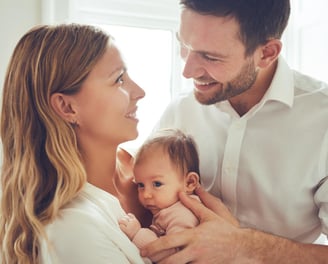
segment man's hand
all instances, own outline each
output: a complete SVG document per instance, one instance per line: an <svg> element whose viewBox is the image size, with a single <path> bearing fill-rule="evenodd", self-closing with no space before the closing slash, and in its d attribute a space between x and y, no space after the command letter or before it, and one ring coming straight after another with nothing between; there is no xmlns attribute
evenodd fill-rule
<svg viewBox="0 0 328 264"><path fill-rule="evenodd" d="M196 189L196 193L200 198L202 202L205 206L216 214L216 215L221 217L237 227L239 226L239 223L236 219L231 213L228 208L224 205L220 199L216 197L205 191L203 187L200 187ZM191 209L198 218L203 218L203 221L206 221L206 215L208 215L211 213L206 210L202 210L203 208L204 207L198 206L194 203L191 203L191 199L184 193L181 193L180 198L184 205ZM212 216L215 217L215 215ZM204 216L202 215L205 214Z"/></svg>
<svg viewBox="0 0 328 264"><path fill-rule="evenodd" d="M167 257L157 263L161 264L191 263L196 264L227 264L231 263L236 264L287 264L291 263L304 264L320 264L327 263L328 255L328 247L321 245L299 243L282 237L262 232L258 230L244 228L240 228L238 222L220 200L207 193L202 188L196 191L203 203L203 205L181 193L179 196L184 205L191 209L195 215L199 218L200 222L199 226L175 234L164 236L149 244L141 250L142 256L150 256L163 250L178 247L181 249L177 253Z"/></svg>
<svg viewBox="0 0 328 264"><path fill-rule="evenodd" d="M203 203L202 205L182 192L179 195L180 199L183 204L192 210L195 215L199 218L200 222L199 226L175 234L164 236L154 242L149 244L141 250L143 256L150 256L165 249L180 247L181 250L159 262L164 264L171 263L215 263L231 263L238 251L236 246L237 242L237 234L240 234L238 221L234 218L230 212L219 199L207 193L202 187L196 191Z"/></svg>

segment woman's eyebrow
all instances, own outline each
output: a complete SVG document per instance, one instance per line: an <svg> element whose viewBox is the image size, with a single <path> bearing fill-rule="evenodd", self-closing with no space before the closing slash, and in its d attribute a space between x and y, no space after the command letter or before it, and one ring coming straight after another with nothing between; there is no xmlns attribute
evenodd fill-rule
<svg viewBox="0 0 328 264"><path fill-rule="evenodd" d="M127 68L124 64L123 66L119 66L109 73L109 77L113 76L114 75L119 72L121 74L126 72L127 70Z"/></svg>

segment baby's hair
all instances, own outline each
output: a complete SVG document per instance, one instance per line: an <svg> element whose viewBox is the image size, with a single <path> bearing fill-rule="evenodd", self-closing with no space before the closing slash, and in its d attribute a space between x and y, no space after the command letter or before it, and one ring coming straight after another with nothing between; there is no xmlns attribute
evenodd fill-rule
<svg viewBox="0 0 328 264"><path fill-rule="evenodd" d="M188 135L177 129L163 129L158 131L145 141L139 150L135 158L135 165L142 161L147 154L151 155L152 150L159 147L162 148L163 152L168 154L172 164L176 166L184 175L190 172L194 172L200 175L199 168L199 158L198 153L197 146L192 136Z"/></svg>

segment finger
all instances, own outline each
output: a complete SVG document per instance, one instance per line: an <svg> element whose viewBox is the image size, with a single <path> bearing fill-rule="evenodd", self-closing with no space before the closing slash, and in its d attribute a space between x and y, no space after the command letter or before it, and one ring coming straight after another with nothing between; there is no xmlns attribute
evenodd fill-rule
<svg viewBox="0 0 328 264"><path fill-rule="evenodd" d="M200 221L201 222L210 220L216 218L217 216L216 214L206 207L205 208L204 204L200 203L196 200L190 197L190 196L183 192L179 192L179 197L182 203L192 211Z"/></svg>
<svg viewBox="0 0 328 264"><path fill-rule="evenodd" d="M125 224L121 223L119 223L119 226L122 231L126 231L127 230L127 226Z"/></svg>
<svg viewBox="0 0 328 264"><path fill-rule="evenodd" d="M208 192L202 187L198 187L195 191L196 191L196 193L200 198L202 202L205 206L213 211L218 214L221 208L225 207L223 203L222 203L220 199L212 195Z"/></svg>
<svg viewBox="0 0 328 264"><path fill-rule="evenodd" d="M130 221L130 217L127 215L125 215L118 220L124 222L129 222Z"/></svg>
<svg viewBox="0 0 328 264"><path fill-rule="evenodd" d="M202 202L206 207L210 209L218 215L227 220L231 223L239 227L239 223L231 213L229 209L225 206L221 199L218 198L207 192L203 187L200 187L196 189L196 193L200 198Z"/></svg>
<svg viewBox="0 0 328 264"><path fill-rule="evenodd" d="M128 213L127 216L131 219L136 219L135 215L131 213Z"/></svg>
<svg viewBox="0 0 328 264"><path fill-rule="evenodd" d="M127 221L125 218L122 218L118 220L118 223L124 225L126 225Z"/></svg>
<svg viewBox="0 0 328 264"><path fill-rule="evenodd" d="M171 234L165 236L161 236L161 237L143 247L140 252L143 257L150 257L154 255L159 253L161 251L174 248L180 247L185 244L190 240L193 235L193 230L191 229L187 229L189 230L182 231L177 233Z"/></svg>
<svg viewBox="0 0 328 264"><path fill-rule="evenodd" d="M192 258L192 254L186 250L181 250L174 254L169 256L162 260L158 262L155 263L159 264L167 264L184 263L194 263Z"/></svg>

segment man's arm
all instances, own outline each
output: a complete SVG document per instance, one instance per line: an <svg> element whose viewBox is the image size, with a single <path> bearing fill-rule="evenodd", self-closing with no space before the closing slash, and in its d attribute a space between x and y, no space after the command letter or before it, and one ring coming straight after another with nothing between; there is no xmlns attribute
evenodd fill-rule
<svg viewBox="0 0 328 264"><path fill-rule="evenodd" d="M281 264L288 263L307 264L328 263L328 247L323 245L305 244L300 243L252 229L245 228L241 228L236 220L220 200L206 192L202 188L196 191L204 205L194 201L182 193L180 194L180 198L183 203L194 212L200 221L200 225L196 228L163 237L148 245L141 251L143 255L151 255L164 249L179 247L184 248L175 254L164 259L160 264L177 263L235 263L242 264L250 263Z"/></svg>

